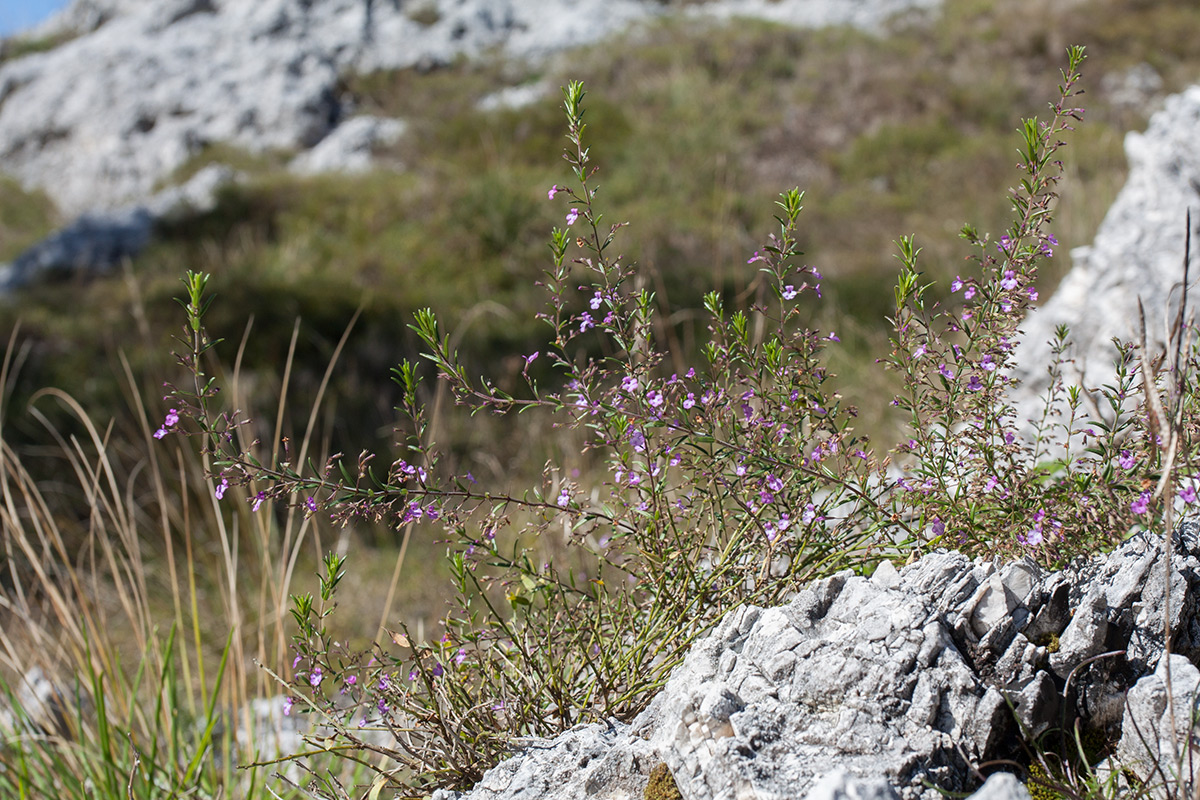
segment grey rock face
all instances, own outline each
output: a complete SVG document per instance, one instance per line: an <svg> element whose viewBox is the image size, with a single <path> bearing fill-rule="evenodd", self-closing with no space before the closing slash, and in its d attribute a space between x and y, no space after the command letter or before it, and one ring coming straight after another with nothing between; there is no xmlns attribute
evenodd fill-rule
<svg viewBox="0 0 1200 800"><path fill-rule="evenodd" d="M786 798L937 798L939 789L961 792L972 787L970 764L1014 755L1018 721L1034 734L1081 717L1101 727L1121 724L1126 690L1157 668L1162 656L1163 566L1161 539L1140 533L1108 557L1085 560L1049 575L1027 560L1003 566L941 551L898 571L886 564L870 579L845 573L806 586L787 605L770 609L743 607L733 612L695 646L648 708L628 726L615 722L581 726L553 740L532 742L516 757L496 767L468 794L441 793L437 800L491 800L529 798L639 797L652 765L665 761L686 800L782 800ZM1171 572L1172 642L1177 659L1200 658L1196 619L1200 610L1200 524L1189 519L1180 526ZM993 776L976 798L1024 798L1029 796L1013 777ZM1147 688L1149 718L1161 727L1157 695Z"/></svg>
<svg viewBox="0 0 1200 800"><path fill-rule="evenodd" d="M338 95L339 79L346 73L449 63L459 56L474 57L494 47L517 59L539 59L551 53L597 41L638 21L664 13L664 4L650 0L428 0L422 4L392 0L77 0L37 33L74 33L78 36L53 50L0 65L0 166L28 186L44 188L67 216L115 209L143 202L156 184L209 143L225 142L253 151L278 149L302 152L318 146L353 115ZM795 24L877 23L887 15L915 5L929 8L936 0L787 0L744 11L773 17L783 13ZM326 156L315 153L303 168L316 168ZM705 8L711 14L724 3Z"/></svg>
<svg viewBox="0 0 1200 800"><path fill-rule="evenodd" d="M403 134L406 126L402 121L368 116L354 118L340 125L313 148L296 157L289 165L289 169L300 174L312 174L326 172L360 173L371 169L375 149L395 143Z"/></svg>
<svg viewBox="0 0 1200 800"><path fill-rule="evenodd" d="M1051 362L1050 340L1058 324L1070 326L1074 366L1068 366L1066 378L1091 389L1113 380L1114 337L1136 342L1139 296L1145 307L1148 343L1153 348L1162 348L1167 340L1166 327L1177 312L1183 275L1187 208L1192 207L1193 238L1200 229L1200 113L1200 85L1166 99L1164 109L1153 116L1145 133L1129 132L1124 143L1130 169L1127 181L1102 222L1092 245L1071 252L1074 265L1047 303L1029 314L1022 325L1025 332L1016 351L1014 375L1023 382L1012 397L1021 421L1039 416L1048 380L1045 367ZM1193 260L1190 305L1195 306L1200 271Z"/></svg>
<svg viewBox="0 0 1200 800"><path fill-rule="evenodd" d="M222 165L211 165L200 171L183 185L167 189L150 198L146 204L127 207L113 211L86 214L25 251L10 264L0 264L0 297L35 281L74 275L102 275L112 270L125 260L135 257L149 242L157 220L168 220L210 210L214 207L218 191L237 177L234 171Z"/></svg>
<svg viewBox="0 0 1200 800"><path fill-rule="evenodd" d="M1153 674L1143 678L1129 691L1115 761L1122 769L1131 771L1150 786L1154 797L1191 797L1200 777L1200 763L1195 754L1197 731L1196 707L1200 700L1200 671L1185 657L1173 653L1168 660L1163 660Z"/></svg>

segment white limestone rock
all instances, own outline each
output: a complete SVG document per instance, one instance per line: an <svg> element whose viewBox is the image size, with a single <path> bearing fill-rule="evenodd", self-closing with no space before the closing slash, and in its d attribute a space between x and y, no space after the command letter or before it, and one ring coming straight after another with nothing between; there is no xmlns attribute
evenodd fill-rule
<svg viewBox="0 0 1200 800"><path fill-rule="evenodd" d="M1030 313L1022 324L1025 332L1015 353L1016 365L1013 374L1023 382L1011 396L1019 421L1040 417L1048 379L1046 369L1052 359L1049 343L1058 324L1069 325L1074 365L1067 366L1066 379L1092 389L1113 381L1114 338L1138 341L1138 298L1145 307L1148 343L1155 350L1165 347L1167 325L1177 312L1183 275L1187 209L1192 208L1193 238L1200 232L1200 86L1195 86L1166 100L1164 109L1153 116L1145 133L1129 132L1124 143L1130 166L1128 179L1097 231L1093 244L1070 253L1075 264L1046 304ZM1189 304L1200 302L1200 246L1193 248Z"/></svg>

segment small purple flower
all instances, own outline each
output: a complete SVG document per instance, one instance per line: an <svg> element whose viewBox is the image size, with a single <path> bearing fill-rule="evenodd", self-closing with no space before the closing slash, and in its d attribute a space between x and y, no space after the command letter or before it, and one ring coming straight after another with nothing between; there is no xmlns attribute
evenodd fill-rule
<svg viewBox="0 0 1200 800"><path fill-rule="evenodd" d="M214 495L217 500L222 500L229 486L228 480L223 477L221 481L214 491Z"/></svg>
<svg viewBox="0 0 1200 800"><path fill-rule="evenodd" d="M444 673L444 667L439 663L435 664L431 672L432 677L436 678L442 676Z"/></svg>
<svg viewBox="0 0 1200 800"><path fill-rule="evenodd" d="M560 493L556 501L557 506L564 508L568 507L570 503L570 492L565 488L563 488Z"/></svg>
<svg viewBox="0 0 1200 800"><path fill-rule="evenodd" d="M324 676L321 668L318 666L313 669L309 676L309 683L311 687L316 688L319 686L322 681Z"/></svg>
<svg viewBox="0 0 1200 800"><path fill-rule="evenodd" d="M554 197L560 190L556 183L547 192L548 199L553 199Z"/></svg>
<svg viewBox="0 0 1200 800"><path fill-rule="evenodd" d="M802 513L801 522L806 525L811 523L817 519L816 507L812 503L808 503Z"/></svg>
<svg viewBox="0 0 1200 800"><path fill-rule="evenodd" d="M689 379L693 379L696 377L696 373L694 367L689 367L688 371L685 373L685 377Z"/></svg>
<svg viewBox="0 0 1200 800"><path fill-rule="evenodd" d="M956 277L950 286L951 293L956 293L962 289L964 284L960 276L956 276Z"/></svg>
<svg viewBox="0 0 1200 800"><path fill-rule="evenodd" d="M945 525L940 519L935 517L931 524L931 532L936 537L942 537L945 533Z"/></svg>
<svg viewBox="0 0 1200 800"><path fill-rule="evenodd" d="M631 394L637 390L639 383L635 377L631 376L627 376L621 380L621 388L626 392Z"/></svg>
<svg viewBox="0 0 1200 800"><path fill-rule="evenodd" d="M954 380L955 375L952 369L945 364L941 364L938 369L939 373L948 380Z"/></svg>
<svg viewBox="0 0 1200 800"><path fill-rule="evenodd" d="M965 288L964 294L964 300L971 300L975 296L976 292L976 286L970 285Z"/></svg>
<svg viewBox="0 0 1200 800"><path fill-rule="evenodd" d="M579 216L579 212L577 208L571 208L569 212L565 217L567 225L571 225L575 223Z"/></svg>
<svg viewBox="0 0 1200 800"><path fill-rule="evenodd" d="M696 402L694 394L695 393L689 392L683 401L682 405L685 410L689 410L694 406Z"/></svg>
<svg viewBox="0 0 1200 800"><path fill-rule="evenodd" d="M315 513L317 510L317 503L315 497L309 496L305 502L305 506L310 512Z"/></svg>
<svg viewBox="0 0 1200 800"><path fill-rule="evenodd" d="M995 371L996 366L991 355L985 355L980 362L980 367L986 371Z"/></svg>
<svg viewBox="0 0 1200 800"><path fill-rule="evenodd" d="M1137 500L1132 503L1130 507L1131 512L1138 515L1144 515L1149 509L1149 503L1151 494L1148 490L1140 494Z"/></svg>
<svg viewBox="0 0 1200 800"><path fill-rule="evenodd" d="M154 436L157 439L163 439L178 423L180 419L176 408L170 408L165 416L164 423L159 429L155 431Z"/></svg>
<svg viewBox="0 0 1200 800"><path fill-rule="evenodd" d="M921 344L913 353L912 357L915 359L919 359L925 355L927 351L925 344Z"/></svg>
<svg viewBox="0 0 1200 800"><path fill-rule="evenodd" d="M357 681L357 675L351 675L346 678L346 683L348 686L352 686L356 685Z"/></svg>
<svg viewBox="0 0 1200 800"><path fill-rule="evenodd" d="M783 488L783 484L781 480L773 474L768 474L765 482L772 492L780 492Z"/></svg>
<svg viewBox="0 0 1200 800"><path fill-rule="evenodd" d="M455 666L460 666L464 663L467 658L467 651L463 648L459 648L454 658Z"/></svg>
<svg viewBox="0 0 1200 800"><path fill-rule="evenodd" d="M631 445L636 452L645 452L646 440L644 434L639 430L635 428L630 428L629 438L628 436Z"/></svg>
<svg viewBox="0 0 1200 800"><path fill-rule="evenodd" d="M747 264L753 263L757 261L765 260L764 257L759 254L759 251L756 250L751 258L747 260Z"/></svg>
<svg viewBox="0 0 1200 800"><path fill-rule="evenodd" d="M829 335L826 338L827 341L836 342L840 342L840 338L836 334L834 331L830 331Z"/></svg>
<svg viewBox="0 0 1200 800"><path fill-rule="evenodd" d="M996 246L1001 253L1007 253L1008 250L1011 244L1011 238L1006 234L1001 236Z"/></svg>
<svg viewBox="0 0 1200 800"><path fill-rule="evenodd" d="M994 476L989 476L985 484L983 491L986 493L990 493L998 484L998 479Z"/></svg>
<svg viewBox="0 0 1200 800"><path fill-rule="evenodd" d="M1181 490L1179 495L1186 505L1193 505L1197 499L1197 494L1195 489L1192 485L1188 485Z"/></svg>
<svg viewBox="0 0 1200 800"><path fill-rule="evenodd" d="M289 716L295 701L294 697L289 696L284 699L283 704L283 712L282 712L284 716Z"/></svg>
<svg viewBox="0 0 1200 800"><path fill-rule="evenodd" d="M580 317L579 333L583 333L591 328L595 327L595 322L589 313L585 312Z"/></svg>
<svg viewBox="0 0 1200 800"><path fill-rule="evenodd" d="M664 402L664 396L662 392L656 390L652 390L647 393L647 400L652 408L658 408L662 406Z"/></svg>
<svg viewBox="0 0 1200 800"><path fill-rule="evenodd" d="M1048 258L1053 257L1054 252L1051 245L1056 246L1060 243L1053 234L1048 234L1040 246L1040 250L1043 255Z"/></svg>
<svg viewBox="0 0 1200 800"><path fill-rule="evenodd" d="M740 477L745 475L747 470L744 462L739 462L735 468L735 474Z"/></svg>
<svg viewBox="0 0 1200 800"><path fill-rule="evenodd" d="M632 487L640 484L641 480L641 476L637 473L631 472L628 477L628 485Z"/></svg>
<svg viewBox="0 0 1200 800"><path fill-rule="evenodd" d="M1013 270L1006 270L1003 275L1001 286L1005 291L1010 291L1018 287L1018 283Z"/></svg>
<svg viewBox="0 0 1200 800"><path fill-rule="evenodd" d="M1130 450L1127 449L1122 451L1118 459L1118 463L1121 468L1126 471L1133 469L1135 462L1135 458Z"/></svg>
<svg viewBox="0 0 1200 800"><path fill-rule="evenodd" d="M984 387L978 376L973 374L970 378L967 387L968 390L974 392L979 391Z"/></svg>
<svg viewBox="0 0 1200 800"><path fill-rule="evenodd" d="M256 512L260 509L266 498L265 491L259 491L252 501L252 512Z"/></svg>
<svg viewBox="0 0 1200 800"><path fill-rule="evenodd" d="M1030 302L1036 302L1039 297L1037 290L1033 287L1029 287L1027 290L1027 294L1029 298Z"/></svg>
<svg viewBox="0 0 1200 800"><path fill-rule="evenodd" d="M796 289L793 285L789 284L783 287L782 294L783 299L790 301L796 297L798 293Z"/></svg>
<svg viewBox="0 0 1200 800"><path fill-rule="evenodd" d="M539 351L535 351L530 355L524 358L524 363L523 372L527 371L531 363L539 357L540 353Z"/></svg>
<svg viewBox="0 0 1200 800"><path fill-rule="evenodd" d="M603 297L600 290L596 290L593 296L589 301L589 305L592 310L598 310L603 302Z"/></svg>

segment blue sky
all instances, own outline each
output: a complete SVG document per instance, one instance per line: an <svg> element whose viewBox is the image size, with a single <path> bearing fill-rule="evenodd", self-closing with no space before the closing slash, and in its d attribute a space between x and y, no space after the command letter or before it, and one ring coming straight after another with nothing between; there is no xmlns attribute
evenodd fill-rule
<svg viewBox="0 0 1200 800"><path fill-rule="evenodd" d="M0 38L31 26L47 18L55 11L67 4L67 0L0 0Z"/></svg>

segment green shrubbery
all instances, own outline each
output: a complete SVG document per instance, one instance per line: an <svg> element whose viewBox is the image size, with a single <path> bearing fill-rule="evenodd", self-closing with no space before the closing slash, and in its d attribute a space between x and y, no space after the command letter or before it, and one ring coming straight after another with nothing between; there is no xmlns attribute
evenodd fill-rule
<svg viewBox="0 0 1200 800"><path fill-rule="evenodd" d="M739 603L778 604L802 582L847 568L859 570L945 546L984 555L1029 555L1048 566L1119 541L1129 532L1171 515L1177 488L1184 503L1195 502L1194 477L1181 455L1194 452L1196 431L1182 411L1193 406L1194 360L1184 365L1183 326L1168 371L1124 348L1116 385L1099 390L1111 413L1102 420L1085 417L1079 389L1055 380L1046 408L1064 404L1068 413L1024 424L1007 404L1017 324L1035 300L1038 269L1059 244L1051 226L1063 135L1083 113L1074 104L1083 49L1073 47L1048 119L1023 122L1019 183L1010 196L1012 222L998 238L964 228L975 270L954 279L943 302L933 299L913 237L901 238L890 351L880 359L902 386L891 401L908 419L909 436L897 448L881 451L854 427L857 411L833 388L825 354L837 332L807 327L808 306L821 303L821 274L801 260L797 234L804 194L789 190L777 204L778 229L747 260L758 269L745 307L732 306L718 290L706 294L707 333L692 364L672 350L671 310L618 248L624 223L605 218L584 117L582 83L565 88L570 178L546 192L567 223L553 230L545 275L544 344L522 355L524 386L506 391L464 368L432 310L418 312L413 326L439 379L472 414L541 413L580 441L601 469L583 477L549 462L537 484L498 493L455 471L430 433L423 365L405 360L394 373L402 392L401 455L387 465L368 452L317 463L285 447L265 462L260 441L245 445L245 420L235 408L216 405L215 384L206 369L207 276L189 272L184 364L195 381L170 393L174 407L157 435L196 434L212 464L217 498L238 490L255 512L269 502L348 526L364 519L445 532L457 594L438 635L420 638L401 621L388 644L363 653L347 646L331 617L346 559L331 553L324 562L319 593L294 597L296 671L292 698L336 730L339 747L388 756L376 782L415 791L468 786L506 753L514 736L551 735L584 721L635 716L662 685L691 644ZM1127 401L1143 379L1148 412L1134 414ZM364 738L363 730L388 730L395 739L384 749Z"/></svg>

